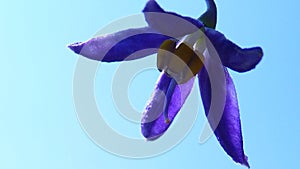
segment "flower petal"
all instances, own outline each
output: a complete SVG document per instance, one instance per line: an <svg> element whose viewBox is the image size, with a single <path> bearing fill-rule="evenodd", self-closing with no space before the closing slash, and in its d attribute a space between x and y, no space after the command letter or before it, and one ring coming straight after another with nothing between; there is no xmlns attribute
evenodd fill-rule
<svg viewBox="0 0 300 169"><path fill-rule="evenodd" d="M261 47L245 48L243 49L238 46L229 40L221 33L212 29L208 28L206 28L205 33L217 51L222 62L224 66L228 67L229 68L238 72L245 72L250 70L254 68L261 60L263 55L263 51Z"/></svg>
<svg viewBox="0 0 300 169"><path fill-rule="evenodd" d="M213 129L215 128L214 132L217 138L221 145L229 156L231 156L234 161L244 165L250 168L247 160L247 156L244 154L243 145L240 116L239 111L237 97L234 85L232 80L226 68L224 66L224 70L226 82L226 86L220 83L219 86L226 94L226 98L224 110L222 115L220 116L219 112L210 112L211 107L212 89L210 80L207 72L204 68L198 75L199 83L201 94L202 99L206 115L210 124ZM222 92L217 94L222 95ZM220 119L217 118L220 117Z"/></svg>
<svg viewBox="0 0 300 169"><path fill-rule="evenodd" d="M198 30L203 27L203 23L201 21L188 17L182 16L172 12L167 12L159 6L157 2L154 0L149 0L143 10L145 17L146 20L149 26L161 33L175 38L181 37L185 35L190 34L197 31Z"/></svg>
<svg viewBox="0 0 300 169"><path fill-rule="evenodd" d="M85 42L80 42L69 45L68 47L76 53L91 59L106 62L110 62L127 60L131 60L141 58L157 52L157 48L159 48L162 42L171 37L163 35L148 27L143 27L145 28L141 28L129 29L125 30L111 34L93 38Z"/></svg>
<svg viewBox="0 0 300 169"><path fill-rule="evenodd" d="M183 105L193 86L195 77L193 78L186 83L179 85L177 85L171 98L166 98L165 96L172 79L164 73L162 73L157 83L154 91L147 105L143 114L141 125L141 129L143 136L149 140L154 140L161 136L168 128ZM171 99L169 105L168 112L170 123L166 123L163 113L164 104L166 103L166 99Z"/></svg>

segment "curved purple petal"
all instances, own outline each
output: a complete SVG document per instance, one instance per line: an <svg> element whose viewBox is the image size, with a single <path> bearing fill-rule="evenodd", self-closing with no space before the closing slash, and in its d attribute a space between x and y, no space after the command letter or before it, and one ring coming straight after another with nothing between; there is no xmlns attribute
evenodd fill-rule
<svg viewBox="0 0 300 169"><path fill-rule="evenodd" d="M85 42L80 42L69 45L68 47L76 53L91 59L105 62L109 62L138 59L155 53L156 53L162 42L171 37L163 35L148 27L143 28L129 29L118 32L111 34L93 38Z"/></svg>
<svg viewBox="0 0 300 169"><path fill-rule="evenodd" d="M234 161L244 165L250 168L247 160L247 156L244 153L243 147L243 143L240 117L238 104L237 97L234 84L226 68L224 66L224 70L226 81L226 86L218 86L224 90L222 91L226 92L226 98L224 110L220 120L218 124L214 124L218 115L218 112L213 112L209 113L211 102L211 95L212 93L210 80L207 72L204 68L198 75L199 83L201 94L202 99L206 115L210 124L212 128L216 128L214 132L217 138L221 145L229 156L231 156Z"/></svg>
<svg viewBox="0 0 300 169"><path fill-rule="evenodd" d="M185 84L177 85L172 96L171 95L171 100L169 105L168 112L170 123L166 123L163 113L164 104L166 103L166 99L165 95L172 79L164 73L162 73L157 83L153 93L144 111L141 124L141 131L144 137L148 140L154 140L161 136L169 127L177 114L179 112L191 90L194 83L194 77Z"/></svg>
<svg viewBox="0 0 300 169"><path fill-rule="evenodd" d="M205 31L206 36L207 36L217 51L222 62L224 66L225 66L235 71L240 72L245 72L250 70L254 68L261 60L263 55L263 51L261 47L245 48L243 49L238 46L226 38L223 34L219 32L214 30L215 29L206 28Z"/></svg>
<svg viewBox="0 0 300 169"><path fill-rule="evenodd" d="M176 38L189 34L193 33L197 31L204 26L202 22L198 20L188 17L182 16L172 12L167 12L159 6L157 2L154 0L149 0L143 10L145 17L146 20L149 26L161 33L165 35L167 35Z"/></svg>

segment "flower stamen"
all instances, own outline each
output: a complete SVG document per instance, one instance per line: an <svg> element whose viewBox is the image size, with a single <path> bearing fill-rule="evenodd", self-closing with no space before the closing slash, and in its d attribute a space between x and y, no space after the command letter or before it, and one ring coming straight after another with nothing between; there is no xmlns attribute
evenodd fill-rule
<svg viewBox="0 0 300 169"><path fill-rule="evenodd" d="M185 83L193 77L202 69L203 65L203 55L195 52L190 46L183 42L179 43L176 47L176 41L174 40L167 40L162 43L162 44L159 50L158 49L157 62L157 66L158 70L162 71L162 70L168 74L170 76L179 84L183 84Z"/></svg>
<svg viewBox="0 0 300 169"><path fill-rule="evenodd" d="M170 123L170 120L168 114L168 110L170 103L173 94L177 84L175 80L173 79L171 79L171 81L167 90L166 95L166 104L164 106L163 113L165 121L166 124Z"/></svg>
<svg viewBox="0 0 300 169"><path fill-rule="evenodd" d="M164 106L163 113L166 125L171 122L168 115L168 111L171 99L175 89L177 85L185 83L193 77L202 69L203 65L203 60L202 62L203 55L196 52L189 46L186 43L182 42L177 45L177 41L169 39L163 42L160 47L158 51L157 60L157 67L159 71L162 71L172 78L171 82L169 84L166 94L166 102Z"/></svg>

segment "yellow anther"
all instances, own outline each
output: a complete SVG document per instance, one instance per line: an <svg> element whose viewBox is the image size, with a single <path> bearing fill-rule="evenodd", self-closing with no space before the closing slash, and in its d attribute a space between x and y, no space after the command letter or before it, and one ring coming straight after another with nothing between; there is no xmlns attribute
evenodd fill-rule
<svg viewBox="0 0 300 169"><path fill-rule="evenodd" d="M194 76L201 70L203 66L204 60L203 61L204 57L203 54L195 52L194 54L195 54L192 59L189 63L188 66L190 70L193 74Z"/></svg>
<svg viewBox="0 0 300 169"><path fill-rule="evenodd" d="M161 71L166 69L168 64L172 57L172 53L173 53L176 47L176 41L169 39L167 40L165 40L161 45L159 51L158 49L157 60L157 68Z"/></svg>
<svg viewBox="0 0 300 169"><path fill-rule="evenodd" d="M182 84L186 82L194 76L200 71L203 66L203 62L202 60L203 56L204 55L195 53L193 49L189 46L183 42L179 44L176 49L176 42L172 40L166 40L161 46L161 47L158 52L157 65L157 66L160 71L163 70L174 79L175 79L178 84Z"/></svg>
<svg viewBox="0 0 300 169"><path fill-rule="evenodd" d="M181 43L175 50L173 53L176 56L174 57L173 57L169 64L169 70L170 68L172 72L178 74L182 73L182 72L187 66L189 62L193 57L194 53L192 49L187 45L185 43Z"/></svg>

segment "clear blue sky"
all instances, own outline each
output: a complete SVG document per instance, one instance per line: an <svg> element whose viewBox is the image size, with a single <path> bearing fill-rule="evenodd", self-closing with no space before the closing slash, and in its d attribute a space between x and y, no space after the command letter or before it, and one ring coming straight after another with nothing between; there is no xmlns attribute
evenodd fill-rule
<svg viewBox="0 0 300 169"><path fill-rule="evenodd" d="M169 152L153 158L136 160L117 157L101 149L92 142L83 131L77 119L73 102L72 87L73 74L78 57L66 48L67 44L88 39L98 30L115 20L128 15L139 13L147 0L133 0L129 1L119 0L102 1L90 0L83 1L75 0L47 0L41 1L25 0L12 0L0 2L0 48L1 52L0 73L1 77L0 90L0 168L11 169L65 169L136 168L204 168L237 169L243 167L234 163L223 151L214 137L210 138L205 144L199 144L198 140L199 134L204 122L203 108L199 106L199 113L197 121L189 134L182 142ZM227 37L243 47L260 45L264 50L264 58L254 71L242 74L231 72L237 88L242 117L245 148L252 168L259 169L271 168L276 169L286 168L291 169L298 169L298 158L300 150L299 121L300 117L299 104L300 84L298 47L300 24L297 11L300 2L295 0L285 1L267 1L251 0L246 1L230 0L224 1L216 0L218 8L218 24L217 29L224 33ZM137 86L130 89L133 103L138 109L142 108L152 90L158 72L150 71L136 77L141 80L132 83ZM166 9L197 18L205 9L205 3L199 0L186 1L182 0L157 0ZM129 127L133 131L129 134L139 131L139 124ZM112 115L119 116L114 107L111 107ZM141 93L148 91L140 97L135 97L133 93ZM117 123L123 124L124 119L117 117Z"/></svg>

